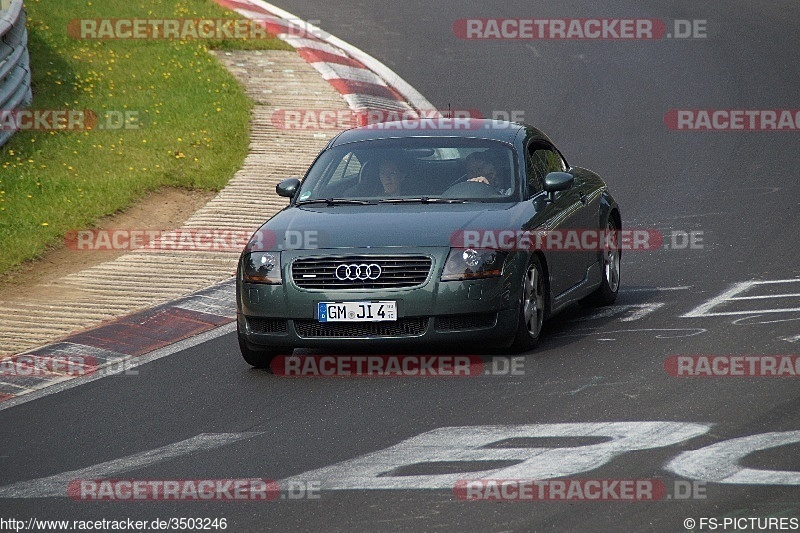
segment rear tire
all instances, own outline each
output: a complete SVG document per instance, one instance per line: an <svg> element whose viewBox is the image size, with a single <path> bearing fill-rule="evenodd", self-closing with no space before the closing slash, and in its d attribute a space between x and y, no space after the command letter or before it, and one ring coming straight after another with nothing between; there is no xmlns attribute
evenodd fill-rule
<svg viewBox="0 0 800 533"><path fill-rule="evenodd" d="M537 344L541 334L548 299L546 282L544 278L543 271L539 258L534 255L527 266L523 277L516 335L511 347L511 352L522 352L533 348Z"/></svg>
<svg viewBox="0 0 800 533"><path fill-rule="evenodd" d="M587 302L596 306L603 306L613 304L617 297L620 284L621 254L619 247L618 233L619 229L615 221L610 217L606 224L606 230L613 233L612 244L612 248L608 250L603 249L602 279L601 284L596 291L587 298Z"/></svg>

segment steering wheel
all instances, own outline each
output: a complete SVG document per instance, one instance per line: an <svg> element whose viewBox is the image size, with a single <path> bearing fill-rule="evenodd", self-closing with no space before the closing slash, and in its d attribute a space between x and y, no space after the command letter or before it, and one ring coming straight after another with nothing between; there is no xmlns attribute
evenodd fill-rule
<svg viewBox="0 0 800 533"><path fill-rule="evenodd" d="M489 196L499 196L499 194L492 185L480 182L466 181L462 181L451 186L442 193L441 197L458 198L464 197L467 198L481 198Z"/></svg>
<svg viewBox="0 0 800 533"><path fill-rule="evenodd" d="M467 181L467 178L468 174L464 173L454 180L450 182L447 186L446 190L455 185L459 183Z"/></svg>
<svg viewBox="0 0 800 533"><path fill-rule="evenodd" d="M471 181L468 179L468 175L469 174L465 173L461 175L457 178L457 179L449 183L448 188L449 188L459 183L464 182Z"/></svg>

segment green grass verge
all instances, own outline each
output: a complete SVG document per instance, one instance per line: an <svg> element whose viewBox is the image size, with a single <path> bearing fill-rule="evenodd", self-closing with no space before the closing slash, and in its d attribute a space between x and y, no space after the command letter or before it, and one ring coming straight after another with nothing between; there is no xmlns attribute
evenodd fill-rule
<svg viewBox="0 0 800 533"><path fill-rule="evenodd" d="M38 257L50 246L60 244L67 231L88 227L98 218L128 207L147 192L166 186L218 190L231 178L246 156L249 139L248 124L252 104L234 78L207 52L209 48L236 49L292 49L277 39L239 41L173 40L78 40L68 37L67 26L71 19L126 18L171 19L242 18L207 0L26 0L34 97L31 110L94 110L105 128L79 132L18 132L0 151L0 272L5 274L21 263ZM126 114L132 119L119 130L115 119Z"/></svg>

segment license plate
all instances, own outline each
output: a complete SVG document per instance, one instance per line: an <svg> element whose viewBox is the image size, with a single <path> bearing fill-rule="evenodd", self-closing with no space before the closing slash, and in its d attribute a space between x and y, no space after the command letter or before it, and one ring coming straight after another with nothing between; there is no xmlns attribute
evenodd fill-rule
<svg viewBox="0 0 800 533"><path fill-rule="evenodd" d="M360 302L322 302L318 303L318 311L317 315L319 322L363 322L386 321L397 321L396 301L384 301L370 302L362 301Z"/></svg>

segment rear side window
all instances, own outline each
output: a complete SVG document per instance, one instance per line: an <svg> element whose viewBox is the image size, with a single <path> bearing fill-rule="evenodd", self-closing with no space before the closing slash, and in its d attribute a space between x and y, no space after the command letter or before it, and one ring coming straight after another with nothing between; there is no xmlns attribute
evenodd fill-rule
<svg viewBox="0 0 800 533"><path fill-rule="evenodd" d="M350 152L350 153L340 160L333 173L330 179L330 184L334 185L349 178L354 178L358 176L361 170L361 162L355 153Z"/></svg>

